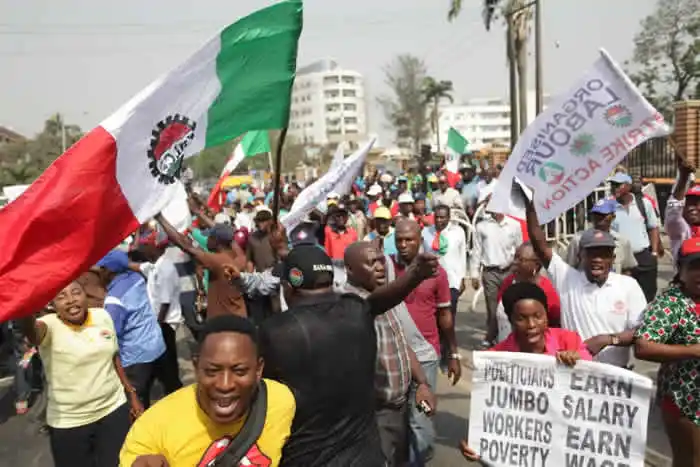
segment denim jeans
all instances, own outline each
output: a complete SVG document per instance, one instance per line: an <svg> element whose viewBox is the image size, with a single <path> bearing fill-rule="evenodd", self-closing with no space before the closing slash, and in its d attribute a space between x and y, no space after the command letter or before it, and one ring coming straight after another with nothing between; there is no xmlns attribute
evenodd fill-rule
<svg viewBox="0 0 700 467"><path fill-rule="evenodd" d="M423 414L417 407L415 401L416 387L412 385L409 395L408 403L410 404L409 419L410 437L410 465L413 467L424 467L432 457L434 448L435 432L432 419ZM428 383L434 391L436 390L437 378L439 363L438 359L433 361L420 362L426 377Z"/></svg>

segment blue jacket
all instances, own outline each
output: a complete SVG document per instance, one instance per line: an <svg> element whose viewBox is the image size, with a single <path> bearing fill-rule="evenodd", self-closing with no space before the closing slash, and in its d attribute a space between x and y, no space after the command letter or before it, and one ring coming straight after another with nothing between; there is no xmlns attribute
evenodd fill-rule
<svg viewBox="0 0 700 467"><path fill-rule="evenodd" d="M151 306L147 291L146 282L141 274L129 271L117 275L107 288L107 293L104 307L113 320L117 336L122 365L126 367L136 364L153 362L165 352L165 345L162 334L156 315Z"/></svg>

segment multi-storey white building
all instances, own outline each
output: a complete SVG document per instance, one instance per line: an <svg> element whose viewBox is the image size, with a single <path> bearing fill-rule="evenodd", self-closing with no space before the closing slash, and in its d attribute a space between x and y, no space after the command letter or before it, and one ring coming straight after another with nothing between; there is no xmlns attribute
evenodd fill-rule
<svg viewBox="0 0 700 467"><path fill-rule="evenodd" d="M471 150L477 150L487 146L495 145L510 146L510 105L508 99L498 99L480 98L469 100L463 104L440 105L439 114L440 142L440 151L444 151L447 143L447 136L450 126L458 131L469 141ZM535 93L531 91L528 95L528 124L535 118ZM437 140L433 134L432 142L433 150L437 150ZM545 104L548 97L545 96Z"/></svg>
<svg viewBox="0 0 700 467"><path fill-rule="evenodd" d="M365 97L364 79L360 73L342 69L334 60L326 59L298 69L293 89L290 120L288 134L292 136L299 142L318 145L348 141L356 143L367 139L367 115Z"/></svg>

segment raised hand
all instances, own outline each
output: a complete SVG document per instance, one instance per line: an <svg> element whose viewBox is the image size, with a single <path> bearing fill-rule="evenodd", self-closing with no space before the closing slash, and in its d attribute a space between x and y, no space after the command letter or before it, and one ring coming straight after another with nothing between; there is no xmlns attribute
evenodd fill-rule
<svg viewBox="0 0 700 467"><path fill-rule="evenodd" d="M224 264L223 267L224 276L227 281L231 282L239 279L241 274L240 269L236 265L232 264Z"/></svg>
<svg viewBox="0 0 700 467"><path fill-rule="evenodd" d="M429 253L420 253L414 260L412 265L419 277L423 280L436 276L439 265L439 261L437 256L433 254Z"/></svg>

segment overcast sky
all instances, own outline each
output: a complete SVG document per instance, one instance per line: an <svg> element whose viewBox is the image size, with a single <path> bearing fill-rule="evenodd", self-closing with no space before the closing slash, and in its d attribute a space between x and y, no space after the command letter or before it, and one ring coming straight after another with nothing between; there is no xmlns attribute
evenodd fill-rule
<svg viewBox="0 0 700 467"><path fill-rule="evenodd" d="M85 129L93 127L149 82L185 58L221 27L254 10L273 3L265 0L121 0L117 2L102 0L0 0L0 124L29 135L39 132L45 119L56 111L64 113L68 121L78 123ZM425 60L430 74L439 79L453 80L457 101L477 97L506 97L508 88L503 29L498 22L489 33L485 31L481 15L481 0L463 0L464 10L459 18L450 24L446 18L449 0L306 0L304 26L301 39L298 62L300 66L323 57L336 58L344 68L360 71L367 78L370 130L381 133L385 144L388 131L374 98L386 92L382 68L400 53L411 53ZM621 63L630 58L633 38L641 19L653 10L656 0L543 0L544 76L545 93L555 94L566 89L595 58L598 47L604 47ZM531 53L530 70L534 70L534 57Z"/></svg>

